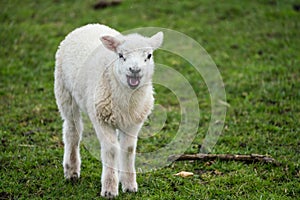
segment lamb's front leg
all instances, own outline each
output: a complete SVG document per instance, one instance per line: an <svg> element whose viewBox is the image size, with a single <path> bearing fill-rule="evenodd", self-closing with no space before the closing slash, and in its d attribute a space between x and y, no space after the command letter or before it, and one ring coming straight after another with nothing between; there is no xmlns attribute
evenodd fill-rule
<svg viewBox="0 0 300 200"><path fill-rule="evenodd" d="M125 192L137 192L138 188L138 186L136 180L135 160L136 148L138 133L141 126L137 126L127 131L120 131L120 160L119 169L120 181L122 184L122 191Z"/></svg>
<svg viewBox="0 0 300 200"><path fill-rule="evenodd" d="M119 150L119 146L117 134L115 130L111 127L107 126L102 126L101 129L98 134L100 140L101 146L102 173L101 180L102 187L101 192L101 196L108 198L112 198L117 196L118 194L118 187L119 183L118 172L118 164Z"/></svg>

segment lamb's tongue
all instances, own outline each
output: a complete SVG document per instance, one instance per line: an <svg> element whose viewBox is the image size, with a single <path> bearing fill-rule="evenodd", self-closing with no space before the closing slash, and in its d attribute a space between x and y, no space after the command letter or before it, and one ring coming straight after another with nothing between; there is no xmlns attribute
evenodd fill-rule
<svg viewBox="0 0 300 200"><path fill-rule="evenodd" d="M129 77L128 79L129 85L134 87L139 85L140 81L138 77Z"/></svg>

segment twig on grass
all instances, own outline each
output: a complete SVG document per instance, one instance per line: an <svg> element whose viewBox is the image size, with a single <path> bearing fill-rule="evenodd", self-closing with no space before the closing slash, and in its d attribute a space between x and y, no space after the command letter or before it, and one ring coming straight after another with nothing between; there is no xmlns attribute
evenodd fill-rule
<svg viewBox="0 0 300 200"><path fill-rule="evenodd" d="M175 161L194 160L198 160L205 161L216 160L216 159L224 161L240 161L248 163L258 162L263 163L269 163L278 166L282 165L281 164L273 158L269 156L257 154L242 155L240 154L205 154L199 153L197 154L191 154L173 155L169 156L168 159L170 161Z"/></svg>

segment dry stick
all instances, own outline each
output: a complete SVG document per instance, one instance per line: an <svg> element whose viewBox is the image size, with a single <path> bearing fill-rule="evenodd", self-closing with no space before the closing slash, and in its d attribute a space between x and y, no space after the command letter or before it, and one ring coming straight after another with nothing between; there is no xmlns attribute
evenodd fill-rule
<svg viewBox="0 0 300 200"><path fill-rule="evenodd" d="M168 160L171 161L175 161L192 160L196 160L207 161L214 160L218 159L224 161L240 161L244 162L249 163L257 162L275 164L273 165L279 166L282 164L280 163L271 157L263 155L255 154L246 155L234 154L204 154L200 153L198 154L190 154L176 155L172 155L168 157Z"/></svg>

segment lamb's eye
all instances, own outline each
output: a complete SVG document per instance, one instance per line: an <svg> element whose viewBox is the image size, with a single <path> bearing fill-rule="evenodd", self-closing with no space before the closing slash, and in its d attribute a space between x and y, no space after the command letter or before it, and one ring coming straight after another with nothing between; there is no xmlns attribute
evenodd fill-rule
<svg viewBox="0 0 300 200"><path fill-rule="evenodd" d="M150 59L152 55L153 54L148 54L147 59Z"/></svg>
<svg viewBox="0 0 300 200"><path fill-rule="evenodd" d="M123 59L125 61L126 60L123 55L124 54L119 53L119 58Z"/></svg>

